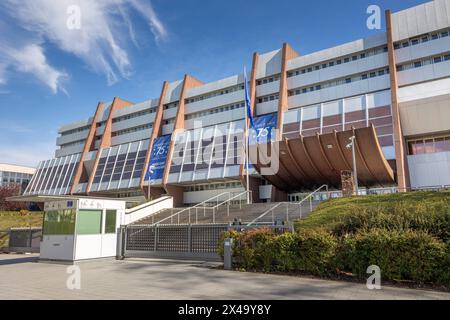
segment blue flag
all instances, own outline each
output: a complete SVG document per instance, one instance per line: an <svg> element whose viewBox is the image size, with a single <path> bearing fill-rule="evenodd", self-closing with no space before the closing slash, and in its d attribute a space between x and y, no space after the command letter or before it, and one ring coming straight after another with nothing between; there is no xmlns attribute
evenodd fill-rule
<svg viewBox="0 0 450 320"><path fill-rule="evenodd" d="M245 94L246 106L248 118L250 122L251 127L254 129L255 127L251 109L251 103L249 95L248 86L248 84L246 71L244 68L244 76Z"/></svg>

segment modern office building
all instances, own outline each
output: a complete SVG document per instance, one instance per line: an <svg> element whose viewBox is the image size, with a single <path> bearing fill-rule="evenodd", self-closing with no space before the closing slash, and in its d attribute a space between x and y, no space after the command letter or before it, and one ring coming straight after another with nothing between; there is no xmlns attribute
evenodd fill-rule
<svg viewBox="0 0 450 320"><path fill-rule="evenodd" d="M0 163L0 187L4 186L15 185L19 185L25 190L33 176L35 172L34 168L27 167L15 165L5 164Z"/></svg>
<svg viewBox="0 0 450 320"><path fill-rule="evenodd" d="M449 186L450 180L450 0L436 0L396 13L386 12L387 29L376 35L303 56L287 44L271 52L254 54L252 68L248 74L251 105L258 134L258 140L253 139L252 148L260 148L269 141L278 141L279 163L276 170L263 170L265 159L251 158L250 183L254 201L283 201L290 195L311 190L324 184L336 189L341 187L341 170L352 170L352 152L347 148L350 137L356 136L356 159L360 188L395 188L399 191L421 188ZM60 127L55 158L41 162L27 190L26 195L60 195L69 194L144 199L150 193L155 197L165 193L173 195L177 205L198 203L224 190L240 192L246 189L245 168L242 158L245 108L244 75L238 75L207 84L187 74L182 80L162 83L161 96L137 104L117 98L107 103L99 103L92 117Z"/></svg>

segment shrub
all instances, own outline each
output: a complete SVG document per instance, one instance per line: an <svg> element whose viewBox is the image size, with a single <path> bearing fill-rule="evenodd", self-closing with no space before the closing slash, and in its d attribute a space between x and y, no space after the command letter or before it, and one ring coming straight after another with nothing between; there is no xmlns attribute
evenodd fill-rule
<svg viewBox="0 0 450 320"><path fill-rule="evenodd" d="M395 230L374 229L372 230L363 230L355 234L344 238L339 248L337 256L337 263L339 268L350 271L360 278L363 279L367 278L366 270L369 265L376 265L380 267L383 279L396 280L410 280L419 283L432 282L450 285L449 280L450 277L448 268L450 260L448 246L425 232L421 231L405 230L401 231Z"/></svg>
<svg viewBox="0 0 450 320"><path fill-rule="evenodd" d="M260 270L265 272L278 271L302 271L322 276L330 274L334 269L333 259L337 245L337 240L329 233L322 231L312 231L300 234L294 233L286 233L278 236L268 229L254 229L256 230L246 231L239 233L232 231L224 233L220 245L219 251L223 256L223 239L230 237L234 239L233 253L234 263L240 268L247 270Z"/></svg>

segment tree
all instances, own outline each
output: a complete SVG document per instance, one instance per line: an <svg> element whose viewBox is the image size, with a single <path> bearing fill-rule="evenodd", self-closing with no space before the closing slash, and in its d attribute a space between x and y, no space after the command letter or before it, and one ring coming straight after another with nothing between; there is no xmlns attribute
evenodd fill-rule
<svg viewBox="0 0 450 320"><path fill-rule="evenodd" d="M25 203L21 202L12 202L6 201L7 198L15 196L19 196L21 193L21 186L19 185L11 184L13 185L0 186L0 210L5 211L16 211L24 209L27 209L27 205Z"/></svg>

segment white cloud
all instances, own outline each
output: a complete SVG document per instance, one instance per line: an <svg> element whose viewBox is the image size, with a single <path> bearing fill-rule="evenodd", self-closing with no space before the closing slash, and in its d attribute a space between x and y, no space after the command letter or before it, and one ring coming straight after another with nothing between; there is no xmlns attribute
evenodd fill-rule
<svg viewBox="0 0 450 320"><path fill-rule="evenodd" d="M66 92L62 86L62 80L67 78L67 74L52 67L48 63L42 47L37 44L30 44L18 49L10 47L4 47L0 49L0 53L3 53L9 60L10 65L17 71L34 75L37 79L46 84L55 94L59 91Z"/></svg>
<svg viewBox="0 0 450 320"><path fill-rule="evenodd" d="M57 0L2 0L1 4L16 21L21 26L40 40L44 42L49 41L60 49L76 56L81 59L94 71L105 75L109 84L114 84L121 77L128 78L132 72L132 68L128 53L125 48L127 37L123 37L123 24L119 22L124 22L131 36L131 40L136 44L132 22L127 13L132 10L137 13L148 22L156 41L167 39L168 34L164 26L156 14L150 2L141 0ZM67 8L74 5L80 6L81 14L81 29L67 29L67 21L70 16L67 12ZM58 74L53 72L52 77L46 83L53 89L58 86Z"/></svg>

